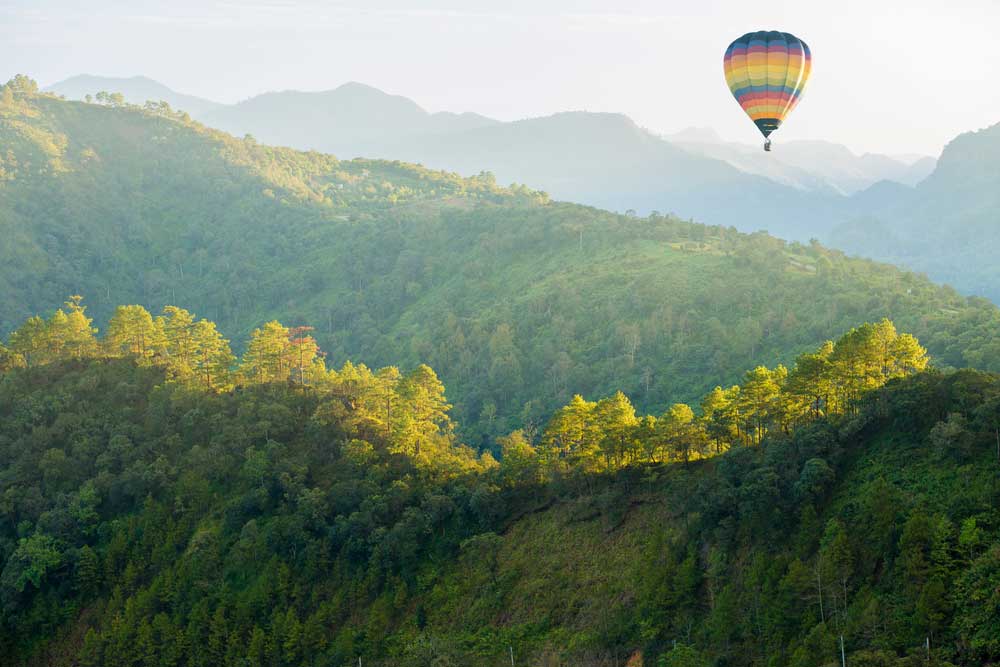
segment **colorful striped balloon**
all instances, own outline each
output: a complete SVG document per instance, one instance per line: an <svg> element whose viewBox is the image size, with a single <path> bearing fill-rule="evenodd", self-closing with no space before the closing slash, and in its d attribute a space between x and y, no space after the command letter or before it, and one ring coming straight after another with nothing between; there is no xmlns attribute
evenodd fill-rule
<svg viewBox="0 0 1000 667"><path fill-rule="evenodd" d="M727 49L724 58L724 71L727 84L735 98L766 139L779 127L798 102L811 72L811 52L806 43L789 33L774 31L759 31L746 34L735 40ZM764 149L770 150L769 138Z"/></svg>

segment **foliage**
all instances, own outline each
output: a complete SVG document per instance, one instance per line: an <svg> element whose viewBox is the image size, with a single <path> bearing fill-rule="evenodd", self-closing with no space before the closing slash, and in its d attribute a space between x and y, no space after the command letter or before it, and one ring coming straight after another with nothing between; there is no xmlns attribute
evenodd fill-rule
<svg viewBox="0 0 1000 667"><path fill-rule="evenodd" d="M556 413L544 430L537 455L549 473L570 468L609 470L641 462L688 461L740 446L759 446L769 433L787 433L822 416L837 416L855 412L862 397L892 380L925 370L929 360L925 349L909 334L899 334L892 322L885 320L876 324L867 323L844 334L836 343L827 342L814 352L801 354L791 372L780 365L773 370L760 366L746 373L743 384L726 389L717 387L702 399L702 415L697 416L687 404L673 404L660 416L637 418L630 400L621 392L593 404L578 395ZM959 414L954 421L940 424L931 431L931 439L951 448L965 431ZM524 436L519 430L500 442L505 452ZM823 474L821 460L810 476Z"/></svg>
<svg viewBox="0 0 1000 667"><path fill-rule="evenodd" d="M18 79L0 101L0 204L5 243L0 246L0 332L6 334L32 313L54 311L68 293L86 293L94 320L107 323L118 304L140 304L153 314L180 301L217 324L221 337L243 342L266 321L316 328L311 334L336 364L359 359L373 367L430 365L449 388L464 440L480 448L492 447L496 437L522 427L529 432L574 395L609 396L619 389L644 413L678 401L692 404L714 387L738 383L745 368L791 364L797 355L862 322L889 318L921 339L941 366L1000 370L999 311L983 299L967 299L911 273L845 256L816 244L788 244L763 233L748 235L656 214L640 218L555 201L521 186L498 187L489 173L467 178L397 162L352 159L272 147L210 130L158 103L136 108L103 95L99 104L63 101L35 91Z"/></svg>
<svg viewBox="0 0 1000 667"><path fill-rule="evenodd" d="M836 658L835 636L844 635L851 663L902 665L930 637L934 661L972 665L1000 659L993 632L999 527L995 443L1000 379L974 372L919 372L927 358L915 340L885 322L859 327L800 359L829 358L820 386L834 388L829 395L792 380L800 366L782 375L772 399L799 404L797 416L768 404L764 420L739 412L738 434L705 424L728 413L715 390L701 415L679 404L657 419L637 416L622 393L592 404L578 397L553 417L537 448L522 430L501 439L502 465L457 443L441 383L428 366L407 374L352 365L321 373L321 355L309 344L313 376L298 374L286 347L304 335L272 322L255 335L273 338L241 364L231 363L233 389L180 373L196 319L173 306L157 319L123 308L118 343L94 339L92 357L34 347L48 362L10 368L0 381L0 653L5 664L345 665L361 656L366 665L507 664L511 650L522 660L582 665L643 660L651 664L823 664ZM684 464L684 451L709 453L711 433L721 433L723 455ZM153 353L128 343L149 321L154 322ZM756 368L747 374L747 384L774 375ZM283 372L262 383L257 367ZM546 443L571 446L560 458ZM47 342L49 318L35 334Z"/></svg>

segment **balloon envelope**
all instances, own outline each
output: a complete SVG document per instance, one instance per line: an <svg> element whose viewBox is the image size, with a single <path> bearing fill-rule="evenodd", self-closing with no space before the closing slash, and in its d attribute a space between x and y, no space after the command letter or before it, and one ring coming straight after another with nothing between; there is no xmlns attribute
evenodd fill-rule
<svg viewBox="0 0 1000 667"><path fill-rule="evenodd" d="M724 70L727 84L739 104L766 138L781 125L787 116L798 103L811 71L811 52L805 42L789 33L774 31L759 31L745 34L733 42L726 51L724 58Z"/></svg>

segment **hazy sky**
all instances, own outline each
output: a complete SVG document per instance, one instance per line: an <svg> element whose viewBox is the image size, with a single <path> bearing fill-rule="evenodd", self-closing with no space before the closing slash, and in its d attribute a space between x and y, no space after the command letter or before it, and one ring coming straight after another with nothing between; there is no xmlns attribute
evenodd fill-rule
<svg viewBox="0 0 1000 667"><path fill-rule="evenodd" d="M845 143L857 151L936 153L955 134L1000 122L1000 48L996 46L1000 0L759 0L707 0L612 2L544 0L462 0L321 2L317 0L172 1L124 0L0 0L0 79L25 72L46 85L80 72L113 76L147 75L181 91L230 103L263 91L284 89L323 90L353 79L412 98L429 110L473 111L508 120L574 109L624 112L652 131L669 132L692 126L710 126L727 138L756 143L760 137L729 94L722 77L722 53L732 39L752 29L778 29L795 33L809 44L814 54L814 72L802 103L775 137L777 142L794 138L825 139Z"/></svg>

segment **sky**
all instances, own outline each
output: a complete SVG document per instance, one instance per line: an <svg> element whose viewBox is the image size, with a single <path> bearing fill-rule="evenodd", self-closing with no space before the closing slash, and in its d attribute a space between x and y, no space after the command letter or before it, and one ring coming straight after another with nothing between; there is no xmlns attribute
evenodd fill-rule
<svg viewBox="0 0 1000 667"><path fill-rule="evenodd" d="M178 91L230 103L273 89L325 90L353 80L411 98L430 111L473 111L507 121L571 110L623 112L653 132L670 133L690 127L710 127L726 139L756 144L760 136L729 94L722 75L722 53L733 39L751 30L776 29L794 33L811 45L814 69L803 100L774 140L813 139L844 143L856 152L935 155L956 134L1000 123L1000 51L995 44L1000 18L1000 0L771 0L595 1L532 0L322 1L316 0L173 0L0 0L0 81L24 72L46 86L78 73L112 76L147 75Z"/></svg>

